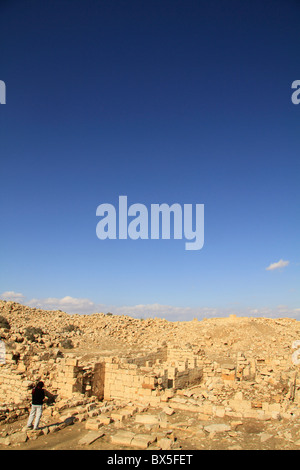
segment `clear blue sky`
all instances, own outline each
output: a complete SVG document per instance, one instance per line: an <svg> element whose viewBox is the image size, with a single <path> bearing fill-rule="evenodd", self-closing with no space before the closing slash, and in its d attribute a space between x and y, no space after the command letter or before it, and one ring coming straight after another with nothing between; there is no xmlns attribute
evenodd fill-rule
<svg viewBox="0 0 300 470"><path fill-rule="evenodd" d="M300 3L295 0L212 0L154 0L148 1L84 0L2 0L0 6L1 79L6 83L6 105L0 105L0 146L1 168L0 295L6 299L13 298L27 304L75 312L110 311L138 316L160 316L172 319L238 314L300 317L299 284L300 262L299 243L300 237L299 190L300 106L291 102L291 83L300 78ZM185 251L184 240L99 240L96 236L96 207L103 202L117 205L119 195L127 195L129 204L184 203L205 205L205 244L200 251Z"/></svg>

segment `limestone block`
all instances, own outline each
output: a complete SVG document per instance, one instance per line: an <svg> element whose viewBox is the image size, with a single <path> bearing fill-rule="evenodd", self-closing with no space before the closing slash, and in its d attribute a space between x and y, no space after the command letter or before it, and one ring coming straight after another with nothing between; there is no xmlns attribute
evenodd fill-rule
<svg viewBox="0 0 300 470"><path fill-rule="evenodd" d="M173 445L173 441L171 439L167 438L162 438L157 441L158 448L159 446L161 449L162 450L171 450Z"/></svg>
<svg viewBox="0 0 300 470"><path fill-rule="evenodd" d="M115 421L123 421L126 417L126 415L121 413L122 412L114 412L111 414L111 418Z"/></svg>
<svg viewBox="0 0 300 470"><path fill-rule="evenodd" d="M73 366L77 367L78 365L78 359L76 358L66 358L65 363L66 366Z"/></svg>
<svg viewBox="0 0 300 470"><path fill-rule="evenodd" d="M88 419L85 424L85 427L86 429L95 431L99 429L102 425L97 419Z"/></svg>
<svg viewBox="0 0 300 470"><path fill-rule="evenodd" d="M111 443L113 444L126 446L130 446L132 441L134 437L135 436L133 432L127 431L119 431L119 432L112 436L111 437Z"/></svg>
<svg viewBox="0 0 300 470"><path fill-rule="evenodd" d="M101 424L106 425L110 424L112 421L112 417L105 415L100 415L98 419L98 420Z"/></svg>
<svg viewBox="0 0 300 470"><path fill-rule="evenodd" d="M225 407L223 406L216 406L214 411L214 415L217 417L223 418L225 415Z"/></svg>
<svg viewBox="0 0 300 470"><path fill-rule="evenodd" d="M197 418L198 416L199 421L206 421L210 419L210 415L202 413L198 413Z"/></svg>
<svg viewBox="0 0 300 470"><path fill-rule="evenodd" d="M14 433L9 436L10 444L13 445L14 445L27 442L28 437L26 432L24 431L20 431Z"/></svg>
<svg viewBox="0 0 300 470"><path fill-rule="evenodd" d="M205 426L204 425L204 430L208 432L209 433L218 433L227 432L231 430L231 426L223 423L219 423L221 424L213 424Z"/></svg>
<svg viewBox="0 0 300 470"><path fill-rule="evenodd" d="M0 437L0 445L10 446L9 445L11 444L10 437L8 436L6 437Z"/></svg>
<svg viewBox="0 0 300 470"><path fill-rule="evenodd" d="M150 444L154 442L155 442L156 439L157 438L150 435L141 434L136 434L131 442L131 446L134 447L136 447L140 449L147 449Z"/></svg>
<svg viewBox="0 0 300 470"><path fill-rule="evenodd" d="M151 388L149 389L146 388L145 390L143 387L143 389L139 391L139 395L146 397L150 397L151 395L151 390L152 392Z"/></svg>
<svg viewBox="0 0 300 470"><path fill-rule="evenodd" d="M83 436L78 442L79 445L89 445L96 441L98 439L104 436L104 433L94 431L90 431L90 432Z"/></svg>
<svg viewBox="0 0 300 470"><path fill-rule="evenodd" d="M143 413L141 414L137 414L135 418L135 422L138 423L149 425L155 425L159 423L159 418L155 415Z"/></svg>
<svg viewBox="0 0 300 470"><path fill-rule="evenodd" d="M270 415L270 418L267 418L265 412L262 410L250 410L248 411L244 411L243 413L243 417L246 418L250 418L262 420L269 419L272 417Z"/></svg>
<svg viewBox="0 0 300 470"><path fill-rule="evenodd" d="M162 408L162 411L168 415L169 416L173 415L175 413L174 409L168 406L166 406Z"/></svg>
<svg viewBox="0 0 300 470"><path fill-rule="evenodd" d="M251 402L246 400L240 399L242 400L235 399L231 399L233 400L229 400L229 407L232 409L236 411L246 411L251 409Z"/></svg>

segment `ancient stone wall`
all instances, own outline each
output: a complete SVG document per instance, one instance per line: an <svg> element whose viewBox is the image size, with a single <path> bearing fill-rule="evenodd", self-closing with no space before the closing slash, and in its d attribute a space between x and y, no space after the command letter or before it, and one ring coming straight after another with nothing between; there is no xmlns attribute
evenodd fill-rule
<svg viewBox="0 0 300 470"><path fill-rule="evenodd" d="M32 382L27 379L26 375L15 370L12 370L10 366L5 365L1 365L0 370L0 401L2 404L7 403L22 403L28 396L30 392L29 392Z"/></svg>
<svg viewBox="0 0 300 470"><path fill-rule="evenodd" d="M118 398L120 399L146 401L156 403L160 401L161 393L166 389L171 388L175 389L184 387L193 384L197 381L199 383L202 377L202 367L188 368L188 361L182 361L183 368L171 367L168 363L162 362L156 356L156 363L154 364L150 361L142 361L146 365L139 367L136 363L119 362L113 359L105 361L104 398L107 399Z"/></svg>
<svg viewBox="0 0 300 470"><path fill-rule="evenodd" d="M51 373L50 376L51 387L56 390L63 397L72 396L73 393L84 393L84 389L83 372L82 367L78 366L78 359L74 358L68 358L61 360Z"/></svg>
<svg viewBox="0 0 300 470"><path fill-rule="evenodd" d="M3 384L2 391L4 401L11 400L28 399L28 388L33 386L36 381L48 376L48 381L52 391L63 397L70 397L74 394L94 395L101 399L119 399L145 401L156 403L160 401L160 396L162 391L170 388L179 389L201 380L202 376L202 367L195 366L197 362L196 357L192 359L190 353L186 359L184 350L181 354L174 349L168 357L167 348L164 347L144 356L132 358L104 357L87 367L75 357L53 358L44 353L40 355L36 355L14 358L9 352L6 356L6 366L0 365L0 380ZM181 357L181 361L164 362L168 358ZM7 388L5 384L11 384L11 387ZM20 386L23 382L27 385ZM18 380L18 387L15 380Z"/></svg>

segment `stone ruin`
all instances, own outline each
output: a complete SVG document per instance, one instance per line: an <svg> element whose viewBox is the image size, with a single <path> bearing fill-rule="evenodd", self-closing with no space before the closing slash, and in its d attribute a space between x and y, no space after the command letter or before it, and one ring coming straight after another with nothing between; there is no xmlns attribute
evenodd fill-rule
<svg viewBox="0 0 300 470"><path fill-rule="evenodd" d="M183 350L168 347L165 345L149 355L132 358L116 357L99 357L92 363L86 364L72 354L68 354L65 358L60 351L47 352L31 356L27 354L23 356L10 352L6 353L5 363L0 368L0 398L2 402L10 402L23 403L28 397L28 390L33 386L33 377L46 377L53 394L63 398L71 398L75 395L93 396L100 400L104 400L145 401L153 405L158 404L170 390L176 391L200 383L203 375L203 364L200 356L196 354L190 349Z"/></svg>
<svg viewBox="0 0 300 470"><path fill-rule="evenodd" d="M43 378L50 388L52 393L63 399L83 397L94 397L100 400L117 400L127 402L146 403L153 407L171 400L182 390L199 389L198 402L186 403L186 409L194 409L198 411L222 414L233 412L248 417L276 417L279 412L296 413L300 404L300 378L295 369L290 368L290 358L247 357L243 352L237 352L235 362L225 357L218 361L208 359L203 351L191 345L187 347L169 347L165 345L153 352L146 355L141 354L136 357L124 357L108 356L98 357L92 361L84 362L73 353L63 353L58 349L31 355L27 353L23 355L12 352L5 352L5 363L0 364L0 399L2 403L24 404L28 402L29 392L36 380ZM242 390L248 391L256 383L266 384L269 388L269 400L244 399ZM226 397L230 397L227 407L220 404Z"/></svg>
<svg viewBox="0 0 300 470"><path fill-rule="evenodd" d="M70 317L62 312L49 312L39 311L8 302L3 304L2 310L13 327L9 329L0 324L0 402L0 422L6 422L28 412L30 404L30 391L36 381L43 380L46 386L56 398L56 409L97 402L109 410L111 402L115 411L114 419L121 419L128 414L128 406L161 408L167 405L168 409L196 413L199 419L221 418L267 420L300 419L299 339L300 329L296 320L239 319L235 318L172 323L157 319L145 321L99 314L92 316L72 316L72 323L80 325L83 331L76 330L66 333L57 333L57 320L69 325ZM29 339L23 334L27 321L33 319L36 325L40 319L46 334ZM105 340L112 340L112 344L125 344L126 348L119 351L104 349ZM63 340L73 340L77 347L72 350L62 347ZM93 350L83 350L82 345L93 343ZM99 330L101 334L97 344ZM95 425L99 427L99 419Z"/></svg>

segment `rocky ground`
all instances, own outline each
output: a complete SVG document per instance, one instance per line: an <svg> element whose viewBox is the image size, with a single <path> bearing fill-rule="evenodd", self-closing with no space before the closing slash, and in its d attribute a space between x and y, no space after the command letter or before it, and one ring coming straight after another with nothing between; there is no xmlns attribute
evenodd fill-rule
<svg viewBox="0 0 300 470"><path fill-rule="evenodd" d="M300 405L291 401L290 378L298 374L298 367L288 362L293 352L292 343L300 339L300 326L298 321L286 318L277 319L228 317L180 322L172 322L157 318L142 319L104 314L84 315L69 315L63 312L34 309L11 302L1 301L0 306L0 335L14 354L21 352L59 349L63 354L72 355L86 361L100 355L117 355L121 357L143 354L160 346L164 343L184 348L188 344L196 350L202 350L210 361L229 362L240 353L245 351L261 363L273 356L272 368L267 361L259 376L248 381L224 385L212 378L196 387L179 390L167 401L156 407L133 403L97 401L94 397L88 397L60 400L45 407L39 432L24 431L28 413L28 404L21 409L20 405L2 403L3 418L0 422L0 450L21 449L56 449L77 450L84 449L131 450L138 449L159 450L296 450L300 449ZM222 412L212 415L196 411L199 402L228 409L229 400L242 397L258 407L265 402L280 404L281 409L287 409L287 413L275 413L272 417L257 419ZM28 327L35 328L29 335ZM288 366L282 367L283 361L287 361ZM9 414L3 411L9 407Z"/></svg>
<svg viewBox="0 0 300 470"><path fill-rule="evenodd" d="M260 421L252 419L209 418L205 419L192 412L182 411L175 411L172 415L168 415L163 409L148 408L140 412L133 406L130 414L123 419L108 420L108 416L120 415L124 407L115 404L115 410L104 414L100 410L104 404L98 404L91 410L86 412L86 418L79 416L78 407L70 407L63 413L59 413L55 419L50 419L43 417L40 431L23 431L28 417L23 417L16 421L4 424L0 427L1 437L0 450L18 449L31 450L105 450L179 450L183 451L208 450L298 450L300 446L300 420L296 419L288 422L284 420ZM90 406L84 406L87 411Z"/></svg>

